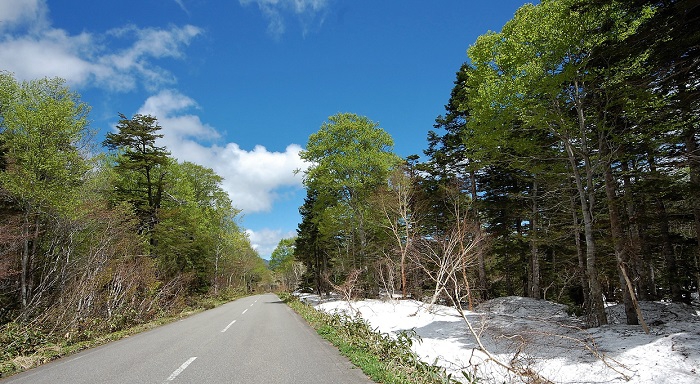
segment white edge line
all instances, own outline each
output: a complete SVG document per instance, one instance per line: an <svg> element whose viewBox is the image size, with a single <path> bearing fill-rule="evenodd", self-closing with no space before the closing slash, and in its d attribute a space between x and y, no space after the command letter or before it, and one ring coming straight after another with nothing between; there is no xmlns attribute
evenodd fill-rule
<svg viewBox="0 0 700 384"><path fill-rule="evenodd" d="M237 320L234 320L226 326L221 332L222 333L226 332L236 321Z"/></svg>
<svg viewBox="0 0 700 384"><path fill-rule="evenodd" d="M166 381L167 382L173 381L176 377L184 371L197 357L191 357L170 375Z"/></svg>

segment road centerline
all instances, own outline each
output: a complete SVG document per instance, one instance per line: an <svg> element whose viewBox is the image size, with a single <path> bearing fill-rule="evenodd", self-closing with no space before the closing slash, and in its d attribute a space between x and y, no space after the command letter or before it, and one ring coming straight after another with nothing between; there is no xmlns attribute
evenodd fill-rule
<svg viewBox="0 0 700 384"><path fill-rule="evenodd" d="M237 320L234 320L228 324L221 332L222 333L226 332L236 321Z"/></svg>
<svg viewBox="0 0 700 384"><path fill-rule="evenodd" d="M192 357L186 361L167 378L166 383L172 381L186 369L197 357Z"/></svg>

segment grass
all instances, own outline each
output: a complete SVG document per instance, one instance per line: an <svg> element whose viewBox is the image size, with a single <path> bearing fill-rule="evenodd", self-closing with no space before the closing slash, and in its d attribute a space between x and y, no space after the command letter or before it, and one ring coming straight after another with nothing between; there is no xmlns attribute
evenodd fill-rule
<svg viewBox="0 0 700 384"><path fill-rule="evenodd" d="M420 342L418 335L413 331L406 331L399 333L395 338L372 329L366 321L359 317L352 317L340 314L330 314L316 310L311 306L301 302L295 296L288 294L279 294L280 298L284 301L301 316L316 330L318 334L336 346L341 354L345 356L375 382L389 384L419 384L458 383L443 368L422 362L411 349L413 342ZM477 380L470 379L471 383Z"/></svg>
<svg viewBox="0 0 700 384"><path fill-rule="evenodd" d="M174 315L160 317L148 322L112 332L84 332L78 340L68 333L64 335L47 334L28 325L14 322L6 324L0 327L0 344L3 350L0 351L0 378L4 378L54 360L63 357L69 356L84 350L92 348L149 330L213 308L242 297L243 296L235 296L216 298L208 297L198 301L194 306Z"/></svg>

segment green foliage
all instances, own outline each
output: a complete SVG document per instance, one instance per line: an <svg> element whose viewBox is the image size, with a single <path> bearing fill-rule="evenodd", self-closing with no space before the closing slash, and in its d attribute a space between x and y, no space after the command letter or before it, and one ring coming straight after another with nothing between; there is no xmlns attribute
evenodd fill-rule
<svg viewBox="0 0 700 384"><path fill-rule="evenodd" d="M295 248L296 238L288 238L286 239L281 239L278 244L276 248L272 252L269 264L270 269L274 271L282 270L290 268L292 263L294 262L294 252Z"/></svg>
<svg viewBox="0 0 700 384"><path fill-rule="evenodd" d="M115 172L117 176L114 187L117 201L126 201L133 205L135 211L141 222L140 231L148 236L153 249L156 242L152 235L159 220L158 214L165 192L166 184L167 167L170 161L169 154L165 148L156 146L156 139L161 138L162 134L157 133L162 129L154 116L137 114L129 120L124 114L119 114L120 119L117 125L118 133L109 132L102 144L116 153L116 159Z"/></svg>
<svg viewBox="0 0 700 384"><path fill-rule="evenodd" d="M387 132L366 117L345 113L329 117L328 122L324 122L319 131L310 136L305 150L300 153L301 158L313 164L306 172L304 181L307 186L312 186L322 191L337 192L342 199L351 200L354 195L375 187L383 182L389 169L396 165L399 159L392 153L393 141Z"/></svg>
<svg viewBox="0 0 700 384"><path fill-rule="evenodd" d="M87 128L89 107L80 101L79 95L69 90L62 79L44 79L18 83L9 73L0 72L0 150L5 166L0 175L0 184L17 206L27 213L54 211L69 215L77 203L77 191L88 168L88 162L82 157L81 148L88 135Z"/></svg>
<svg viewBox="0 0 700 384"><path fill-rule="evenodd" d="M0 170L0 208L4 211L0 218L5 240L0 249L17 249L20 261L13 266L17 271L15 284L6 286L20 287L15 301L25 310L36 297L37 287L42 282L38 267L44 262L44 251L52 249L52 238L45 235L61 222L72 218L78 212L80 189L89 166L88 161L82 157L83 146L88 135L87 105L81 102L79 96L67 88L62 79L43 79L17 83L9 73L0 72L0 152L2 166Z"/></svg>
<svg viewBox="0 0 700 384"><path fill-rule="evenodd" d="M18 83L11 74L0 72L0 304L0 328L4 355L1 364L3 373L29 368L72 350L95 344L96 340L111 332L118 332L183 310L188 305L202 305L209 308L236 295L272 286L271 273L257 254L237 221L239 213L221 186L222 178L209 169L192 163L177 163L156 141L162 137L156 117L137 115L130 119L121 114L117 132L109 133L104 143L112 153L86 158L89 153L88 108L60 79L44 79Z"/></svg>
<svg viewBox="0 0 700 384"><path fill-rule="evenodd" d="M26 325L13 322L3 325L0 329L0 343L3 347L3 351L2 360L10 360L21 355L26 355L35 353L38 349L46 345L49 340L49 336L38 330L32 328Z"/></svg>
<svg viewBox="0 0 700 384"><path fill-rule="evenodd" d="M382 233L371 218L375 213L369 207L368 202L374 192L386 185L389 171L400 164L400 159L392 151L393 141L388 133L366 117L345 113L331 116L318 131L310 136L305 150L300 153L301 158L312 164L305 172L304 183L307 188L307 199L301 212L303 221L298 230L297 256L314 275L314 284L317 290L323 289L323 277L331 263L343 267L334 274L341 275L348 273L351 268L361 269L370 267L373 256L372 241ZM375 282L365 279L362 284L367 291Z"/></svg>
<svg viewBox="0 0 700 384"><path fill-rule="evenodd" d="M305 269L304 264L295 258L297 237L294 237L281 240L273 251L269 263L269 267L274 273L278 290L289 291L295 290L300 282Z"/></svg>
<svg viewBox="0 0 700 384"><path fill-rule="evenodd" d="M550 0L522 6L501 31L481 35L468 50L470 61L461 66L444 115L436 118L435 130L428 133L428 162L417 166L425 172L418 180L431 211L422 229L433 235L449 220L448 208L442 203L441 192L452 185L473 199L468 206L489 236L489 251L485 258L486 296L518 294L576 303L576 311L591 313L596 300L604 295L620 301L620 287L595 287L601 281L619 281L619 260L623 261L641 299L652 299L663 293L679 301L690 296L681 292L697 289L700 273L694 265L699 231L683 231L678 228L694 228L699 216L700 164L691 153L698 149L697 46L700 34L691 24L698 21L697 10L688 0L657 2ZM658 272L663 273L664 288L660 289ZM677 267L682 264L687 272L680 272Z"/></svg>
<svg viewBox="0 0 700 384"><path fill-rule="evenodd" d="M150 171L157 165L165 165L167 157L169 154L165 148L156 146L156 140L164 136L157 132L162 129L155 116L137 114L130 119L120 113L119 115L120 119L117 125L118 132L112 132L108 133L103 143L108 149L119 151L123 158L117 160L117 167L126 170L132 170L142 174L142 176L147 178Z"/></svg>

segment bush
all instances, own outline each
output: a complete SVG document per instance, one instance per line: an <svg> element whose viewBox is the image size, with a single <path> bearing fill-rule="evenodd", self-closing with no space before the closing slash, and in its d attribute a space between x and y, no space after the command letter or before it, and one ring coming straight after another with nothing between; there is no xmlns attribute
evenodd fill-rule
<svg viewBox="0 0 700 384"><path fill-rule="evenodd" d="M30 355L34 353L40 348L46 345L49 341L49 337L41 331L33 329L15 322L10 322L0 328L0 343L3 347L2 356L3 360L9 360L22 355Z"/></svg>

